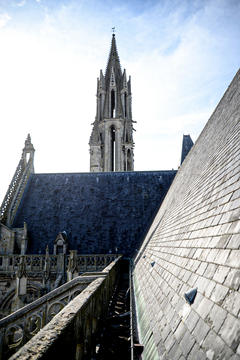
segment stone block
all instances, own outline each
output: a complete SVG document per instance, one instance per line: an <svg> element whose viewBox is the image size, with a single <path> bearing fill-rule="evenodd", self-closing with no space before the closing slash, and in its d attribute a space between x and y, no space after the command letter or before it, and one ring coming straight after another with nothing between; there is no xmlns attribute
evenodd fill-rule
<svg viewBox="0 0 240 360"><path fill-rule="evenodd" d="M239 345L236 352L240 357L240 342Z"/></svg>
<svg viewBox="0 0 240 360"><path fill-rule="evenodd" d="M181 348L180 348L179 344L175 341L174 345L171 348L167 355L168 355L168 358L171 359L177 360L181 358L182 354Z"/></svg>
<svg viewBox="0 0 240 360"><path fill-rule="evenodd" d="M215 215L212 219L211 226L215 226L219 224L222 216L222 214L217 214L219 215Z"/></svg>
<svg viewBox="0 0 240 360"><path fill-rule="evenodd" d="M192 274L190 271L187 270L186 269L182 279L184 282L188 282L188 281Z"/></svg>
<svg viewBox="0 0 240 360"><path fill-rule="evenodd" d="M234 200L238 198L240 198L240 189L239 189L235 190L235 192L233 194L231 199Z"/></svg>
<svg viewBox="0 0 240 360"><path fill-rule="evenodd" d="M216 246L218 248L222 249L226 248L229 241L232 235L221 235L223 236L219 236L215 238L218 239ZM221 255L222 257L222 252ZM228 254L227 255L228 257Z"/></svg>
<svg viewBox="0 0 240 360"><path fill-rule="evenodd" d="M196 342L192 349L190 353L187 358L189 360L206 360L206 355L201 349L197 343Z"/></svg>
<svg viewBox="0 0 240 360"><path fill-rule="evenodd" d="M229 312L237 317L239 313L240 309L240 294L239 292L234 290L230 290L225 298L223 303L222 306L225 309ZM239 326L240 328L240 323Z"/></svg>
<svg viewBox="0 0 240 360"><path fill-rule="evenodd" d="M229 272L229 268L225 266L226 267L219 265L213 277L213 281L214 280L219 283L222 284L224 283L225 279L226 279Z"/></svg>
<svg viewBox="0 0 240 360"><path fill-rule="evenodd" d="M198 281L197 288L198 286L198 291L203 294L204 294L205 291L207 286L208 286L209 282L210 281L206 278L202 276L199 276ZM215 282L214 285L215 287Z"/></svg>
<svg viewBox="0 0 240 360"><path fill-rule="evenodd" d="M228 345L233 351L236 351L239 345L240 341L240 332L239 319L238 319L230 314L228 314L219 332L219 334L221 337Z"/></svg>
<svg viewBox="0 0 240 360"><path fill-rule="evenodd" d="M228 223L220 225L220 228L216 235L222 235L234 232L232 228L231 224ZM237 232L236 230L235 232Z"/></svg>
<svg viewBox="0 0 240 360"><path fill-rule="evenodd" d="M196 260L194 261L193 262L193 263L191 267L191 271L193 272L197 272L198 269L201 264L201 262L197 260Z"/></svg>
<svg viewBox="0 0 240 360"><path fill-rule="evenodd" d="M196 272L200 275L204 275L203 274L206 269L208 265L208 263L206 262L201 262L200 266L199 267Z"/></svg>
<svg viewBox="0 0 240 360"><path fill-rule="evenodd" d="M210 296L212 301L220 305L222 304L229 290L230 289L224 286L217 283L211 294L211 296Z"/></svg>
<svg viewBox="0 0 240 360"><path fill-rule="evenodd" d="M206 259L207 262L214 262L214 261L218 256L220 250L218 249L209 249L208 251L208 255Z"/></svg>
<svg viewBox="0 0 240 360"><path fill-rule="evenodd" d="M210 263L209 263L203 275L203 276L208 278L211 279L212 279L216 271L217 267L217 265Z"/></svg>
<svg viewBox="0 0 240 360"><path fill-rule="evenodd" d="M211 328L217 333L221 327L227 315L227 314L226 310L222 309L223 308L215 304L214 305L211 309L207 317L206 316L206 321Z"/></svg>
<svg viewBox="0 0 240 360"><path fill-rule="evenodd" d="M240 219L240 208L238 208L236 209L232 211L231 211L229 215L230 215L229 220L231 222L236 221Z"/></svg>
<svg viewBox="0 0 240 360"><path fill-rule="evenodd" d="M229 233L239 233L240 231L240 220L239 220L232 222L231 226L229 228Z"/></svg>
<svg viewBox="0 0 240 360"><path fill-rule="evenodd" d="M239 268L240 266L240 254L239 250L231 250L231 251L226 261L226 265L231 266L229 267L234 267Z"/></svg>
<svg viewBox="0 0 240 360"><path fill-rule="evenodd" d="M179 325L175 331L174 335L178 342L179 344L185 334L187 330L187 328L182 321L181 323L180 321Z"/></svg>
<svg viewBox="0 0 240 360"><path fill-rule="evenodd" d="M240 270L236 269L231 269L228 274L224 283L224 285L235 290L238 290L240 286Z"/></svg>
<svg viewBox="0 0 240 360"><path fill-rule="evenodd" d="M237 198L232 201L231 202L231 209L236 209L240 207L240 197L238 198Z"/></svg>
<svg viewBox="0 0 240 360"><path fill-rule="evenodd" d="M203 292L203 295L209 298L211 297L211 295L215 288L216 284L214 281L209 280L208 282L207 280L206 286Z"/></svg>
<svg viewBox="0 0 240 360"><path fill-rule="evenodd" d="M188 284L193 288L197 286L198 276L199 275L197 275L193 273L192 273L188 281Z"/></svg>
<svg viewBox="0 0 240 360"><path fill-rule="evenodd" d="M186 331L186 332L182 339L180 343L181 350L186 359L188 355L193 347L195 343L195 339L193 337L190 332Z"/></svg>
<svg viewBox="0 0 240 360"><path fill-rule="evenodd" d="M173 335L172 333L169 333L168 337L165 339L164 344L165 347L166 349L167 354L176 342L176 340Z"/></svg>
<svg viewBox="0 0 240 360"><path fill-rule="evenodd" d="M202 347L206 354L208 360L209 359L213 359L211 360L218 359L229 359L229 358L232 354L231 350L224 342L215 332L211 330L206 337L202 345Z"/></svg>
<svg viewBox="0 0 240 360"><path fill-rule="evenodd" d="M214 304L213 302L204 297L203 297L200 303L196 309L196 311L200 316L204 321L210 312Z"/></svg>
<svg viewBox="0 0 240 360"><path fill-rule="evenodd" d="M205 322L200 318L197 324L192 333L196 341L199 345L201 345L209 331L210 331L210 327L208 326L206 322Z"/></svg>
<svg viewBox="0 0 240 360"><path fill-rule="evenodd" d="M161 326L161 333L162 341L164 342L167 338L171 332L171 328L170 327L166 322L164 326Z"/></svg>
<svg viewBox="0 0 240 360"><path fill-rule="evenodd" d="M181 318L176 314L175 314L171 321L170 325L171 327L172 332L174 333L178 327L181 321Z"/></svg>
<svg viewBox="0 0 240 360"><path fill-rule="evenodd" d="M227 245L227 248L234 249L240 249L240 236L239 234L236 234L232 235L232 236Z"/></svg>
<svg viewBox="0 0 240 360"><path fill-rule="evenodd" d="M230 252L230 250L226 249L223 249L219 250L218 256L215 258L214 263L221 265L226 265L228 256L229 256Z"/></svg>
<svg viewBox="0 0 240 360"><path fill-rule="evenodd" d="M196 326L200 318L200 317L196 312L192 310L189 314L186 320L185 319L185 324L191 333L193 330Z"/></svg>
<svg viewBox="0 0 240 360"><path fill-rule="evenodd" d="M229 356L229 360L240 360L240 356L236 354L233 354L230 358Z"/></svg>

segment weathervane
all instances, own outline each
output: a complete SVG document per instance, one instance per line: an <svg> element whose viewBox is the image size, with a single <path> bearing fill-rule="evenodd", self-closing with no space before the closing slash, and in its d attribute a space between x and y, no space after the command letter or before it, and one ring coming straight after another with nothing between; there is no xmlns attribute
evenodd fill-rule
<svg viewBox="0 0 240 360"><path fill-rule="evenodd" d="M114 35L115 31L115 27L112 27L112 32Z"/></svg>

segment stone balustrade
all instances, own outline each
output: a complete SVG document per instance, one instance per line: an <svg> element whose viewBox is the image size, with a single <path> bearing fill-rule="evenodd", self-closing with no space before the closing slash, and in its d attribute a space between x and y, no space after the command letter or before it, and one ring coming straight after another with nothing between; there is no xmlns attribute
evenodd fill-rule
<svg viewBox="0 0 240 360"><path fill-rule="evenodd" d="M120 257L118 257L101 272L79 276L63 285L1 320L0 321L0 359L7 359L35 335L40 337L44 343L40 346L39 341L34 340L26 345L32 353L31 344L38 344L35 348L35 352L39 352L40 348L45 352L54 352L55 342L61 338L63 340L66 329L73 332L66 337L67 342L73 337L75 344L75 350L78 354L78 358L81 359L81 355L90 351L91 335L96 331L98 321L106 310L115 282L118 270L118 265ZM42 334L46 334L46 337L52 342L48 342L42 338ZM78 327L77 331L73 331L73 324L77 323ZM22 355L15 354L13 358L21 358ZM23 355L26 350L20 351ZM42 328L41 334L37 332ZM44 325L49 324L50 328ZM53 328L55 333L53 337ZM57 315L60 311L59 317Z"/></svg>
<svg viewBox="0 0 240 360"><path fill-rule="evenodd" d="M119 255L113 254L99 254L97 255L77 255L77 271L80 273L88 271L100 271L106 267L109 263L115 259ZM20 261L22 255L0 255L0 273L3 272L15 273L18 268ZM24 255L25 263L26 267L26 271L32 273L37 273L44 270L45 258L47 257L44 255ZM62 254L60 254L60 257L57 255L49 255L51 272L57 272L58 266L58 261ZM65 268L67 268L69 260L69 256L66 256Z"/></svg>

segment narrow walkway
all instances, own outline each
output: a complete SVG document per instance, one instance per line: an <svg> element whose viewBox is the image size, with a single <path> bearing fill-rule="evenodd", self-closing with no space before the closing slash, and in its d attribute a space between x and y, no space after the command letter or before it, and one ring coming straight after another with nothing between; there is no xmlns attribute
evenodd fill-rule
<svg viewBox="0 0 240 360"><path fill-rule="evenodd" d="M130 349L130 318L129 291L129 275L128 262L122 264L122 269L118 285L115 292L109 307L108 315L103 325L103 329L99 337L99 343L97 346L97 353L95 359L98 360L103 360L112 359L116 360L121 359L127 360L131 358Z"/></svg>

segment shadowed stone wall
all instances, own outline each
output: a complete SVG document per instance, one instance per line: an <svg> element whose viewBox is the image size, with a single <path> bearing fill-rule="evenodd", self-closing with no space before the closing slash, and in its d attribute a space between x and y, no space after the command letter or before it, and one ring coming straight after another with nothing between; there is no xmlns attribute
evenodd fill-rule
<svg viewBox="0 0 240 360"><path fill-rule="evenodd" d="M148 172L133 172L54 174L32 174L17 213L13 226L18 227L22 226L23 222L27 223L29 242L27 252L32 254L45 253L45 249L48 244L51 253L53 249L53 243L59 231L66 231L70 249L74 249L83 254L116 252L128 255L134 254L138 248L175 175L177 171L152 171Z"/></svg>
<svg viewBox="0 0 240 360"><path fill-rule="evenodd" d="M134 282L138 316L140 339L144 346L143 359L240 359L240 323L239 319L240 303L240 252L240 93L240 72L238 72L176 176L135 260ZM194 302L191 306L184 300L184 294L193 288L197 288L197 294Z"/></svg>

